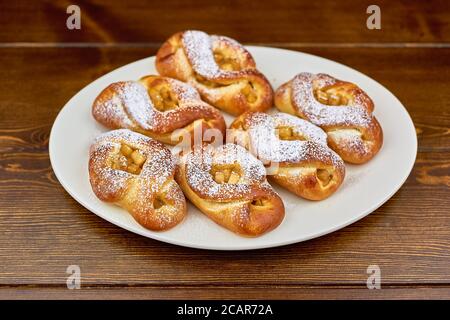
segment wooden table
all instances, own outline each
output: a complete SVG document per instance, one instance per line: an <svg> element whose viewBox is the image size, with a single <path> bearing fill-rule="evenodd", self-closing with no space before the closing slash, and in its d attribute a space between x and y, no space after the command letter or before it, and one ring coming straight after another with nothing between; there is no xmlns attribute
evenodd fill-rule
<svg viewBox="0 0 450 320"><path fill-rule="evenodd" d="M341 1L282 1L275 7L263 1L224 1L221 5L209 0L196 1L168 0L145 4L135 1L111 1L77 1L82 13L81 30L67 30L66 25L66 9L70 2L58 1L1 1L0 9L0 298L267 298L280 299L317 298L450 298L450 14L447 1L376 1L381 9L381 30L366 29L366 9L372 1L357 1L352 4ZM314 240L278 248L246 252L216 252L178 247L138 236L108 223L85 209L69 196L59 184L50 165L48 151L49 132L56 115L71 96L96 78L122 65L154 54L163 40L173 33L188 27L231 36L247 44L271 45L315 54L341 62L359 70L383 84L401 100L413 118L419 141L417 161L405 185L384 205L368 217L346 228ZM366 268L374 264L381 266L382 290L368 290ZM81 290L68 290L66 286L68 265L80 265L82 277Z"/></svg>

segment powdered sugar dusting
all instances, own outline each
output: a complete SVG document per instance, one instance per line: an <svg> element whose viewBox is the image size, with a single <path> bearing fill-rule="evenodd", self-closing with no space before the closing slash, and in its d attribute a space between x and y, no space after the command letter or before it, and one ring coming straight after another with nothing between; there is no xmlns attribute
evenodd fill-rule
<svg viewBox="0 0 450 320"><path fill-rule="evenodd" d="M220 201L237 199L242 200L247 200L252 189L252 186L259 185L265 181L265 169L262 163L250 154L243 148L234 144L226 144L216 148L209 146L198 146L186 156L185 164L186 168L187 181L192 189L196 192L210 199ZM230 184L226 183L222 184L216 182L213 178L210 172L214 164L234 164L236 163L240 165L242 172L241 180L235 184Z"/></svg>
<svg viewBox="0 0 450 320"><path fill-rule="evenodd" d="M185 53L193 69L196 73L209 80L228 79L235 79L238 77L245 76L247 72L252 72L249 70L244 69L240 70L222 70L216 62L214 58L214 47L219 45L224 42L229 46L234 48L237 56L244 55L251 57L247 50L238 42L230 38L223 36L213 35L211 36L201 31L190 30L183 33L182 41Z"/></svg>
<svg viewBox="0 0 450 320"><path fill-rule="evenodd" d="M191 63L193 68L197 73L206 78L211 79L219 76L222 72L221 70L215 61L212 49L211 40L209 35L205 33L200 31L191 30L184 32L182 39L186 54Z"/></svg>
<svg viewBox="0 0 450 320"><path fill-rule="evenodd" d="M107 193L113 193L118 190L120 185L123 185L125 180L130 179L142 178L147 179L151 178L153 182L150 186L152 192L158 192L166 180L174 173L175 167L175 161L171 154L170 150L160 143L150 138L126 129L120 129L107 132L101 135L95 139L90 151L93 167L101 173L104 181L103 189ZM125 171L113 169L111 167L111 162L118 156L122 144L126 144L140 151L147 159L142 168L140 175L134 175Z"/></svg>
<svg viewBox="0 0 450 320"><path fill-rule="evenodd" d="M150 138L126 129L120 129L105 133L96 138L90 149L90 159L89 168L91 185L96 195L102 200L115 203L121 205L124 199L131 204L134 217L145 226L151 221L152 227L156 222L161 228L179 222L184 213L185 201L183 194L174 180L175 166L175 160L170 151L162 144ZM120 156L120 149L124 143L135 150L139 150L146 158L140 174L132 174L126 171L113 168L113 164ZM170 199L170 204L166 206L164 211L159 211L154 208L153 201L157 195L165 194L165 198Z"/></svg>
<svg viewBox="0 0 450 320"><path fill-rule="evenodd" d="M318 126L334 126L357 127L369 127L372 121L372 115L368 112L360 104L360 98L356 97L353 105L345 106L331 106L322 104L315 98L313 85L316 80L319 87L323 87L333 85L337 79L324 74L315 75L310 73L300 73L293 78L292 83L292 95L295 106L300 109L307 119Z"/></svg>
<svg viewBox="0 0 450 320"><path fill-rule="evenodd" d="M112 128L126 128L139 131L147 131L159 134L167 133L182 128L192 122L199 119L215 119L221 117L220 113L211 106L201 100L199 93L191 86L178 80L161 77L161 79L167 83L171 91L178 98L178 104L175 108L163 111L156 109L147 91L146 82L136 81L127 81L114 83L109 87L113 93L106 98L95 102L93 108L94 117L102 123Z"/></svg>
<svg viewBox="0 0 450 320"><path fill-rule="evenodd" d="M255 154L265 163L297 163L305 161L319 161L323 163L331 163L336 166L343 167L343 162L338 155L327 146L326 141L327 137L325 132L316 126L306 121L284 113L277 113L270 115L263 113L249 113L244 120L248 132L250 143L250 150ZM294 132L303 137L307 141L301 140L281 140L277 134L276 128L281 126L287 126L292 128Z"/></svg>
<svg viewBox="0 0 450 320"><path fill-rule="evenodd" d="M124 107L127 111L128 115L141 127L145 130L151 130L154 125L153 123L155 110L154 106L150 99L145 87L139 83L134 81L127 81L129 82L124 82L117 92L118 95L121 99Z"/></svg>
<svg viewBox="0 0 450 320"><path fill-rule="evenodd" d="M311 140L323 144L327 145L327 136L325 132L320 128L314 125L307 121L294 116L290 115L286 113L279 112L273 114L272 117L275 123L276 127L281 126L289 126L293 128L295 133L304 136L307 140Z"/></svg>
<svg viewBox="0 0 450 320"><path fill-rule="evenodd" d="M130 175L128 172L113 169L109 164L109 159L113 153L117 153L119 146L113 143L98 143L100 144L95 144L91 147L90 156L90 168L92 168L91 179L91 183L94 191L100 199L113 202L121 199L128 186Z"/></svg>
<svg viewBox="0 0 450 320"><path fill-rule="evenodd" d="M184 102L192 100L196 101L201 100L201 98L197 90L195 89L191 86L183 82L173 79L169 78L165 78L168 83L170 84L171 90L173 90L177 96L180 101Z"/></svg>

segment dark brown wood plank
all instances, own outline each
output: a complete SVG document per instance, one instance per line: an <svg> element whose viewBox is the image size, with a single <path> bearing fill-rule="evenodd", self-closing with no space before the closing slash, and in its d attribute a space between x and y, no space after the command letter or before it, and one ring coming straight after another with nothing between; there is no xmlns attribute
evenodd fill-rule
<svg viewBox="0 0 450 320"><path fill-rule="evenodd" d="M208 32L228 35L246 43L358 43L397 42L448 42L450 38L450 12L447 0L434 0L430 1L410 0L394 1L380 0L375 3L381 7L381 30L368 30L366 26L366 8L374 2L369 0L347 1L335 1L331 0L313 1L285 0L279 1L235 0L218 2L206 0L168 0L159 2L130 0L125 3L119 0L101 1L77 1L82 13L82 30L67 30L66 25L66 8L73 2L63 1L39 0L41 1L1 1L0 6L0 42L91 42L114 43L135 42L160 43L177 31L188 29L200 29Z"/></svg>
<svg viewBox="0 0 450 320"><path fill-rule="evenodd" d="M128 300L155 299L215 299L219 300L228 299L259 299L282 300L315 299L330 299L335 300L352 299L356 300L363 299L450 299L450 287L435 287L431 288L419 286L397 287L383 287L379 290L371 290L361 287L299 287L291 286L263 287L247 287L243 286L233 287L225 287L221 286L213 287L200 287L110 287L88 288L83 287L79 290L70 290L61 287L55 288L50 287L0 288L0 299L15 299L19 300L28 299L120 299Z"/></svg>
<svg viewBox="0 0 450 320"><path fill-rule="evenodd" d="M381 208L366 218L344 229L317 239L280 248L246 252L215 252L176 247L129 233L102 220L80 206L64 191L55 178L48 159L48 137L52 122L62 105L81 88L102 74L119 66L154 53L154 48L2 48L0 56L0 68L3 72L0 82L0 211L0 296L44 296L71 295L60 288L65 286L67 265L80 264L84 286L95 288L85 296L94 296L104 286L151 286L155 289L128 289L124 291L131 296L136 292L146 292L146 296L186 297L193 287L194 296L222 298L235 292L234 286L265 286L264 292L274 291L273 297L279 297L285 292L294 297L332 297L344 293L350 297L366 296L374 292L357 288L365 287L367 265L379 264L382 274L382 285L401 288L374 294L385 297L425 297L448 296L450 249L450 185L449 181L450 153L449 73L450 49L342 48L306 48L302 50L340 61L360 70L384 84L406 105L416 124L419 138L419 154L413 173L399 192ZM239 289L238 297L261 297L262 289ZM103 293L111 297L125 297L121 290L114 288ZM320 289L324 286L356 286L356 290L341 288ZM408 285L422 287L421 291L406 289ZM204 294L203 288L215 285ZM302 289L306 285L316 289Z"/></svg>

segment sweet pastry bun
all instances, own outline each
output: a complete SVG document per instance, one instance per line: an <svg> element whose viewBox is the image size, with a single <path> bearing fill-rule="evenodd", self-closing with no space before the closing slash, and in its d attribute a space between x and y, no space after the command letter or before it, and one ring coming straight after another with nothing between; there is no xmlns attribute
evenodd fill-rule
<svg viewBox="0 0 450 320"><path fill-rule="evenodd" d="M327 198L339 188L343 181L345 174L344 161L326 145L327 135L318 127L306 121L285 113L266 114L258 112L254 113L248 112L238 117L231 125L228 141L232 140L243 145L269 168L267 178L301 197L311 200L321 200Z"/></svg>
<svg viewBox="0 0 450 320"><path fill-rule="evenodd" d="M180 188L174 179L176 167L176 162L170 151L161 143L153 139L126 129L120 129L104 133L96 139L90 148L89 163L89 177L93 192L100 200L115 204L127 210L139 224L148 229L157 231L166 230L173 227L182 221L186 214L186 204L184 196Z"/></svg>
<svg viewBox="0 0 450 320"><path fill-rule="evenodd" d="M273 102L273 91L267 79L256 69L256 65L250 53L238 42L227 37L215 35L209 35L200 31L190 30L174 34L166 41L159 50L156 56L156 68L161 75L175 78L190 84L198 90L205 101L218 108L233 115L238 115L246 111L264 111L270 108Z"/></svg>
<svg viewBox="0 0 450 320"><path fill-rule="evenodd" d="M252 237L261 235L277 227L283 219L285 212L283 202L267 181L263 164L240 146L233 144L226 144L216 148L211 145L196 146L181 158L177 172L176 179L188 199L202 212L218 224L240 235Z"/></svg>
<svg viewBox="0 0 450 320"><path fill-rule="evenodd" d="M191 138L188 144L195 143L194 136L200 144L203 140L203 133L208 129L216 129L223 137L226 127L224 119L218 110L201 100L200 96L194 88L187 84L177 80L159 76L147 76L137 81L125 81L113 83L103 90L95 100L92 107L92 115L100 123L110 129L126 128L143 134L170 145L176 145L185 137Z"/></svg>
<svg viewBox="0 0 450 320"><path fill-rule="evenodd" d="M350 163L359 164L365 163L374 157L381 148L383 141L383 133L380 125L372 113L374 105L369 96L355 84L337 79L327 74L313 74L304 72L299 74L276 90L275 97L275 105L281 111L292 114L309 121L320 127L327 133L329 146L340 155L342 159Z"/></svg>

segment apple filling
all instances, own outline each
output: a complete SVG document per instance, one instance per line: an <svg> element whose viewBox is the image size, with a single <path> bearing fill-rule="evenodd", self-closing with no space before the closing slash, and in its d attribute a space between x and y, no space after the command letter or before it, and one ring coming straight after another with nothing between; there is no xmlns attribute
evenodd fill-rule
<svg viewBox="0 0 450 320"><path fill-rule="evenodd" d="M253 85L251 82L248 82L241 90L241 92L249 103L253 103L257 101L258 97Z"/></svg>
<svg viewBox="0 0 450 320"><path fill-rule="evenodd" d="M240 65L238 60L234 58L230 57L226 57L222 52L216 51L214 53L214 58L217 64L221 70L228 71L236 71L240 70Z"/></svg>
<svg viewBox="0 0 450 320"><path fill-rule="evenodd" d="M210 173L212 176L215 182L222 184L226 183L231 184L236 184L240 181L241 177L241 169L239 165L237 164L233 164L231 165L214 165L210 171Z"/></svg>
<svg viewBox="0 0 450 320"><path fill-rule="evenodd" d="M125 171L129 173L138 175L141 171L144 164L146 160L146 156L138 149L134 149L130 146L122 143L118 156L113 163L112 167L115 169Z"/></svg>
<svg viewBox="0 0 450 320"><path fill-rule="evenodd" d="M297 132L291 127L285 126L280 126L275 129L278 130L279 139L282 140L289 140L291 141L296 140L300 140L305 141L306 139L304 136Z"/></svg>
<svg viewBox="0 0 450 320"><path fill-rule="evenodd" d="M153 201L153 206L155 210L159 209L165 205L166 205L166 204L165 200L161 197L160 196L156 196Z"/></svg>
<svg viewBox="0 0 450 320"><path fill-rule="evenodd" d="M328 88L323 88L314 90L314 95L317 101L318 101L323 104L333 106L348 105L352 99L350 95L335 87L332 87Z"/></svg>
<svg viewBox="0 0 450 320"><path fill-rule="evenodd" d="M149 94L154 105L156 109L163 112L176 108L178 105L178 100L175 94L165 85L159 85L149 89Z"/></svg>
<svg viewBox="0 0 450 320"><path fill-rule="evenodd" d="M221 87L222 85L218 83L216 83L207 79L199 74L196 73L195 76L196 81L202 84L202 85L206 86L210 88L214 88Z"/></svg>
<svg viewBox="0 0 450 320"><path fill-rule="evenodd" d="M324 187L328 185L330 182L332 178L332 175L328 170L324 169L317 169L316 171L316 175L318 179Z"/></svg>
<svg viewBox="0 0 450 320"><path fill-rule="evenodd" d="M270 200L267 198L264 197L260 198L256 198L251 201L249 205L250 212L263 212L272 208L272 204Z"/></svg>

